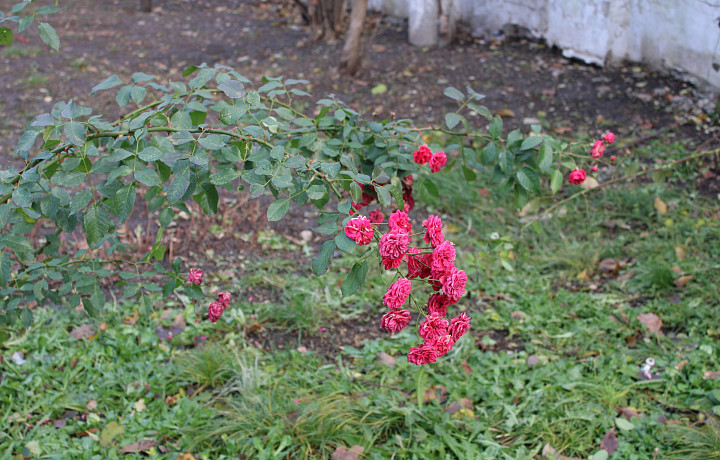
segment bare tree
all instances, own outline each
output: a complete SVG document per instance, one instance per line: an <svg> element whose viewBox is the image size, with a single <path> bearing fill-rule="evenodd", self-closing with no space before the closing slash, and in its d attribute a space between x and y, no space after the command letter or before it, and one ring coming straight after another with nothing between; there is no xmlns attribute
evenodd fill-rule
<svg viewBox="0 0 720 460"><path fill-rule="evenodd" d="M294 0L299 7L304 20L311 26L313 38L319 40L325 38L331 40L335 40L339 34L343 32L345 18L348 4L348 0Z"/></svg>
<svg viewBox="0 0 720 460"><path fill-rule="evenodd" d="M367 13L368 0L354 0L352 10L350 17L350 24L347 32L339 66L339 71L348 75L353 75L359 70L362 55L361 50L361 42L364 24Z"/></svg>
<svg viewBox="0 0 720 460"><path fill-rule="evenodd" d="M151 12L152 10L152 0L140 0L140 11L145 12Z"/></svg>

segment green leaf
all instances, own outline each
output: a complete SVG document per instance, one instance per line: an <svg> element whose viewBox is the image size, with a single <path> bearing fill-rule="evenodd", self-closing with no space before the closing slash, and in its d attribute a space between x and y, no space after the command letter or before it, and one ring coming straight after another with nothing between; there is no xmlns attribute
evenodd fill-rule
<svg viewBox="0 0 720 460"><path fill-rule="evenodd" d="M71 121L65 124L63 132L70 142L76 146L80 147L84 145L86 137L86 133L85 126L80 123Z"/></svg>
<svg viewBox="0 0 720 460"><path fill-rule="evenodd" d="M485 106L474 103L469 103L468 106L470 110L474 111L488 120L492 120L493 116L489 109Z"/></svg>
<svg viewBox="0 0 720 460"><path fill-rule="evenodd" d="M539 171L547 172L552 164L553 162L553 149L548 143L544 143L539 150L538 165Z"/></svg>
<svg viewBox="0 0 720 460"><path fill-rule="evenodd" d="M318 255L312 262L312 269L316 276L319 276L323 274L327 271L335 249L336 247L334 240L329 240L324 242Z"/></svg>
<svg viewBox="0 0 720 460"><path fill-rule="evenodd" d="M13 32L10 28L4 27L0 27L0 45L11 46L13 39Z"/></svg>
<svg viewBox="0 0 720 460"><path fill-rule="evenodd" d="M355 248L358 245L343 232L345 231L341 231L334 239L337 248L346 253L351 253Z"/></svg>
<svg viewBox="0 0 720 460"><path fill-rule="evenodd" d="M25 237L21 235L12 233L8 233L0 238L0 242L6 247L18 253L28 252L34 250L29 240Z"/></svg>
<svg viewBox="0 0 720 460"><path fill-rule="evenodd" d="M234 169L229 167L227 167L216 173L210 176L210 182L215 185L223 185L231 182L242 175Z"/></svg>
<svg viewBox="0 0 720 460"><path fill-rule="evenodd" d="M243 106L228 106L224 108L220 111L220 121L226 125L230 125L236 123L247 111L247 107Z"/></svg>
<svg viewBox="0 0 720 460"><path fill-rule="evenodd" d="M246 94L243 83L239 81L235 80L226 80L218 85L218 89L222 91L225 95L233 99L242 98Z"/></svg>
<svg viewBox="0 0 720 460"><path fill-rule="evenodd" d="M628 431L634 429L635 427L632 423L628 421L624 418L620 417L615 419L615 422L618 428L624 431Z"/></svg>
<svg viewBox="0 0 720 460"><path fill-rule="evenodd" d="M592 455L591 460L606 460L609 458L609 454L606 450L602 449Z"/></svg>
<svg viewBox="0 0 720 460"><path fill-rule="evenodd" d="M174 213L173 209L169 207L161 208L158 219L161 226L166 227L171 223L174 217Z"/></svg>
<svg viewBox="0 0 720 460"><path fill-rule="evenodd" d="M331 163L322 163L320 166L320 170L328 175L329 179L334 179L339 173L341 168L341 164L337 162L333 162Z"/></svg>
<svg viewBox="0 0 720 460"><path fill-rule="evenodd" d="M139 158L144 161L155 161L162 158L166 155L156 147L152 146L148 146L138 153Z"/></svg>
<svg viewBox="0 0 720 460"><path fill-rule="evenodd" d="M386 85L382 83L380 83L372 88L371 90L371 94L376 95L385 94L388 90L388 89Z"/></svg>
<svg viewBox="0 0 720 460"><path fill-rule="evenodd" d="M22 309L20 314L21 320L25 328L27 328L32 324L33 316L32 311L28 308L26 307ZM38 302L40 301L38 298Z"/></svg>
<svg viewBox="0 0 720 460"><path fill-rule="evenodd" d="M19 140L15 150L16 153L27 152L34 146L35 140L41 131L37 130L26 130L22 135Z"/></svg>
<svg viewBox="0 0 720 460"><path fill-rule="evenodd" d="M260 196L265 192L265 188L263 185L257 184L251 184L249 192L250 192L250 198L252 199L256 198Z"/></svg>
<svg viewBox="0 0 720 460"><path fill-rule="evenodd" d="M203 147L210 150L218 150L225 146L226 142L222 138L220 135L214 134L210 134L206 136L198 139L198 143Z"/></svg>
<svg viewBox="0 0 720 460"><path fill-rule="evenodd" d="M168 186L167 192L167 196L169 203L174 203L178 202L184 195L188 188L190 184L190 173L189 169L185 169L174 177Z"/></svg>
<svg viewBox="0 0 720 460"><path fill-rule="evenodd" d="M391 202L391 196L390 192L386 187L382 186L373 186L376 192L378 197L378 201L379 201L382 207L386 207L390 206Z"/></svg>
<svg viewBox="0 0 720 460"><path fill-rule="evenodd" d="M156 77L152 75L147 74L143 72L135 72L131 77L132 82L136 84L140 83L154 80Z"/></svg>
<svg viewBox="0 0 720 460"><path fill-rule="evenodd" d="M278 189L286 189L292 185L293 179L290 174L283 174L271 177L271 182L274 187Z"/></svg>
<svg viewBox="0 0 720 460"><path fill-rule="evenodd" d="M281 160L284 156L285 154L284 147L280 145L275 145L272 149L269 154L271 158L277 160Z"/></svg>
<svg viewBox="0 0 720 460"><path fill-rule="evenodd" d="M29 191L23 187L17 187L12 194L12 198L15 203L18 207L25 208L32 206L32 198Z"/></svg>
<svg viewBox="0 0 720 460"><path fill-rule="evenodd" d="M448 127L448 128L452 129L461 121L461 117L458 114L454 113L449 113L445 114L445 121Z"/></svg>
<svg viewBox="0 0 720 460"><path fill-rule="evenodd" d="M562 173L558 170L554 170L551 180L551 190L553 194L557 193L557 192L560 188L563 182L563 177Z"/></svg>
<svg viewBox="0 0 720 460"><path fill-rule="evenodd" d="M116 213L118 216L118 224L121 224L127 220L132 212L134 206L136 195L135 187L131 184L127 184L118 191L115 197Z"/></svg>
<svg viewBox="0 0 720 460"><path fill-rule="evenodd" d="M99 84L92 88L91 95L96 93L97 91L106 90L114 87L123 83L117 75L112 75Z"/></svg>
<svg viewBox="0 0 720 460"><path fill-rule="evenodd" d="M154 169L150 167L143 169L139 171L135 171L134 176L135 180L147 186L158 186L162 184L159 177Z"/></svg>
<svg viewBox="0 0 720 460"><path fill-rule="evenodd" d="M488 131L491 136L496 139L499 139L502 134L502 130L503 124L502 118L496 115L491 122Z"/></svg>
<svg viewBox="0 0 720 460"><path fill-rule="evenodd" d="M270 204L267 210L267 218L269 222L279 221L288 212L290 203L289 199L286 198L277 200Z"/></svg>
<svg viewBox="0 0 720 460"><path fill-rule="evenodd" d="M531 136L525 139L524 139L521 145L520 150L528 150L532 149L537 146L543 142L542 138L541 138L537 136Z"/></svg>
<svg viewBox="0 0 720 460"><path fill-rule="evenodd" d="M83 222L86 234L86 238L89 246L92 248L96 247L107 234L110 227L110 218L106 209L98 204L94 204L85 211Z"/></svg>
<svg viewBox="0 0 720 460"><path fill-rule="evenodd" d="M341 285L342 296L346 297L356 292L363 285L368 269L368 264L367 260L360 262L356 262L353 266L349 275Z"/></svg>
<svg viewBox="0 0 720 460"><path fill-rule="evenodd" d="M3 251L0 255L0 286L6 286L11 279L11 264L9 254Z"/></svg>
<svg viewBox="0 0 720 460"><path fill-rule="evenodd" d="M60 41L57 33L53 27L47 23L43 22L38 22L38 31L41 38L45 43L53 49L59 51Z"/></svg>
<svg viewBox="0 0 720 460"><path fill-rule="evenodd" d="M77 213L88 205L92 196L92 191L86 189L77 191L72 197L70 203L70 209L71 213Z"/></svg>
<svg viewBox="0 0 720 460"><path fill-rule="evenodd" d="M312 200L318 200L324 197L327 192L327 190L324 186L320 185L311 185L306 191L308 197Z"/></svg>
<svg viewBox="0 0 720 460"><path fill-rule="evenodd" d="M531 191L533 187L532 183L525 170L524 169L516 172L516 178L518 182L525 190L530 191Z"/></svg>
<svg viewBox="0 0 720 460"><path fill-rule="evenodd" d="M459 101L463 101L465 97L463 93L453 87L447 87L443 90L443 94L448 97L454 100Z"/></svg>

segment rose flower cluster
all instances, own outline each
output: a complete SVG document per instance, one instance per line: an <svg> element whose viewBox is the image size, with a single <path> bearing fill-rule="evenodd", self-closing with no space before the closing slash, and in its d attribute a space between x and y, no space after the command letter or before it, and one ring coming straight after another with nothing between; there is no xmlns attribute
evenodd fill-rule
<svg viewBox="0 0 720 460"><path fill-rule="evenodd" d="M607 132L602 139L595 140L590 152L590 156L594 159L598 159L603 156L607 145L612 144L616 138L613 132ZM587 176L586 171L582 169L573 169L568 176L568 182L574 184L578 185L584 182ZM610 161L615 161L617 157L612 156ZM597 166L593 166L591 170L597 171Z"/></svg>
<svg viewBox="0 0 720 460"><path fill-rule="evenodd" d="M446 319L448 306L456 303L464 294L468 275L455 267L456 252L453 243L445 239L440 218L432 215L422 222L424 228L423 241L430 246L423 247L411 246L412 228L410 220L406 212L397 209L388 219L388 232L380 235L378 245L381 262L385 269L397 269L399 278L390 285L382 300L389 310L382 318L381 327L391 333L398 332L408 326L411 320L410 311L405 307L413 288L412 281L428 284L435 291L429 296L426 306L416 306L424 320L419 325L418 336L424 340L421 345L411 348L407 356L409 362L418 365L432 363L449 351L457 341L470 327L470 318L464 312L450 320ZM359 216L348 221L344 227L345 234L359 245L369 244L376 235L372 220Z"/></svg>
<svg viewBox="0 0 720 460"><path fill-rule="evenodd" d="M217 300L211 303L208 307L208 311L206 318L213 322L217 322L227 308L229 308L229 304L231 297L230 293L226 292L219 292ZM204 274L202 270L198 269L190 269L188 276L188 282L200 286L202 282Z"/></svg>

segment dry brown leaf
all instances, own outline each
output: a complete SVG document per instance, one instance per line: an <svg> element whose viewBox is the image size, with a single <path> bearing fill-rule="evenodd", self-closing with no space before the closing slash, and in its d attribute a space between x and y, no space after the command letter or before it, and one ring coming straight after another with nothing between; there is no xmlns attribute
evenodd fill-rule
<svg viewBox="0 0 720 460"><path fill-rule="evenodd" d="M685 365L689 363L689 360L685 359L676 364L675 368L680 371L681 370L685 367Z"/></svg>
<svg viewBox="0 0 720 460"><path fill-rule="evenodd" d="M138 311L134 311L132 315L126 316L123 319L123 324L130 325L135 325L139 319L139 315Z"/></svg>
<svg viewBox="0 0 720 460"><path fill-rule="evenodd" d="M682 270L679 266L674 266L669 269L679 275L682 275L683 271Z"/></svg>
<svg viewBox="0 0 720 460"><path fill-rule="evenodd" d="M434 385L426 388L423 394L423 402L428 403L438 398L440 403L445 402L447 394L447 388L443 385Z"/></svg>
<svg viewBox="0 0 720 460"><path fill-rule="evenodd" d="M145 439L135 443L129 444L123 447L118 452L122 454L135 453L142 452L148 450L156 445L157 442L149 439Z"/></svg>
<svg viewBox="0 0 720 460"><path fill-rule="evenodd" d="M608 274L616 277L620 269L625 265L621 263L621 261L615 258L606 258L601 261L598 265L598 270L604 274Z"/></svg>
<svg viewBox="0 0 720 460"><path fill-rule="evenodd" d="M577 280L578 279L586 281L590 279L588 275L587 270L583 269L577 276Z"/></svg>
<svg viewBox="0 0 720 460"><path fill-rule="evenodd" d="M187 452L181 454L176 457L176 460L195 460L195 458L191 453Z"/></svg>
<svg viewBox="0 0 720 460"><path fill-rule="evenodd" d="M472 369L468 364L466 360L462 362L461 365L466 375L470 375L472 373Z"/></svg>
<svg viewBox="0 0 720 460"><path fill-rule="evenodd" d="M99 428L95 427L81 432L73 433L72 436L82 437L86 437L99 431Z"/></svg>
<svg viewBox="0 0 720 460"><path fill-rule="evenodd" d="M459 402L455 401L450 404L444 409L444 412L452 414L454 414L459 411L462 407L462 406Z"/></svg>
<svg viewBox="0 0 720 460"><path fill-rule="evenodd" d="M605 435L602 440L600 447L608 452L609 455L611 455L617 450L618 446L618 441L613 428L611 428Z"/></svg>
<svg viewBox="0 0 720 460"><path fill-rule="evenodd" d="M108 326L107 326L106 322L102 322L99 326L99 329L102 331L106 331Z"/></svg>
<svg viewBox="0 0 720 460"><path fill-rule="evenodd" d="M388 366L393 366L397 363L396 362L394 358L388 354L384 352L380 352L377 354L377 358L384 364Z"/></svg>
<svg viewBox="0 0 720 460"><path fill-rule="evenodd" d="M365 449L359 445L355 445L348 449L343 446L338 446L336 450L333 454L333 460L358 460Z"/></svg>
<svg viewBox="0 0 720 460"><path fill-rule="evenodd" d="M654 202L654 207L658 213L658 214L662 215L666 215L668 211L667 205L660 197L656 197L655 201Z"/></svg>
<svg viewBox="0 0 720 460"><path fill-rule="evenodd" d="M585 180L580 184L582 188L586 190L590 190L599 187L599 182L594 178L590 176L587 176Z"/></svg>
<svg viewBox="0 0 720 460"><path fill-rule="evenodd" d="M675 281L675 285L680 288L684 288L687 283L692 280L693 276L691 275L685 275L680 277Z"/></svg>
<svg viewBox="0 0 720 460"><path fill-rule="evenodd" d="M715 379L720 378L720 371L705 371L703 374L704 379Z"/></svg>
<svg viewBox="0 0 720 460"><path fill-rule="evenodd" d="M307 353L308 351L308 349L304 346L299 346L298 348L297 346L297 351L302 354Z"/></svg>
<svg viewBox="0 0 720 460"><path fill-rule="evenodd" d="M185 330L186 326L186 322L183 313L178 313L174 318L172 323L172 327L175 328L182 330Z"/></svg>
<svg viewBox="0 0 720 460"><path fill-rule="evenodd" d="M94 326L91 324L87 324L76 327L70 334L71 337L77 340L81 340L85 338L91 338L94 334Z"/></svg>
<svg viewBox="0 0 720 460"><path fill-rule="evenodd" d="M675 249L676 259L681 261L685 259L687 255L686 251L682 245L679 245L675 247Z"/></svg>
<svg viewBox="0 0 720 460"><path fill-rule="evenodd" d="M505 118L515 117L515 112L508 108L503 108L505 109L500 109L497 113L498 116Z"/></svg>
<svg viewBox="0 0 720 460"><path fill-rule="evenodd" d="M618 281L622 281L627 280L631 278L636 275L636 270L630 270L618 276L617 279Z"/></svg>
<svg viewBox="0 0 720 460"><path fill-rule="evenodd" d="M655 333L659 333L661 329L662 325L662 320L656 315L652 313L642 313L637 315L637 319L647 327L649 331Z"/></svg>
<svg viewBox="0 0 720 460"><path fill-rule="evenodd" d="M71 369L75 369L79 361L77 357L75 357L71 360L70 367Z"/></svg>
<svg viewBox="0 0 720 460"><path fill-rule="evenodd" d="M629 420L633 417L643 417L643 415L638 412L633 408L629 407L621 407L615 409L624 417L628 420Z"/></svg>

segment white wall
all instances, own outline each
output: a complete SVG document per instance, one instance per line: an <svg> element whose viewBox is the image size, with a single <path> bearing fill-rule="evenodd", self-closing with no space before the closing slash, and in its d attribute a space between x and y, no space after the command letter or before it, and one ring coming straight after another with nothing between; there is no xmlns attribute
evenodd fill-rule
<svg viewBox="0 0 720 460"><path fill-rule="evenodd" d="M653 67L677 70L689 79L701 84L708 84L720 90L720 73L712 69L713 62L720 64L720 0L456 0L463 22L469 24L476 35L497 30L510 23L527 28L533 35L561 48L566 56L579 58L592 63L601 64L617 62L627 59L646 63ZM424 0L370 0L370 7L388 14L405 17L412 15Z"/></svg>

